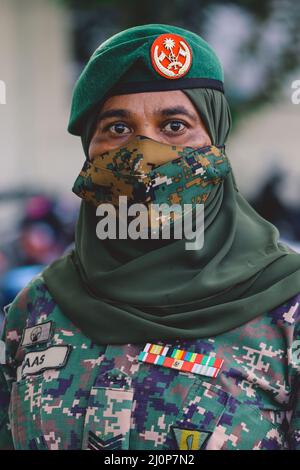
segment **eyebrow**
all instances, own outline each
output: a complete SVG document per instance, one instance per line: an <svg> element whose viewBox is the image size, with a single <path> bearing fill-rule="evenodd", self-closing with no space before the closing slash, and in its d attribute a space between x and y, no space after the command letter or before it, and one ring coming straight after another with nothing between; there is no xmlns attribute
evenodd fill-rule
<svg viewBox="0 0 300 470"><path fill-rule="evenodd" d="M183 106L173 106L175 107L162 108L158 108L155 112L156 115L161 116L166 116L164 117L177 115L179 114L184 115L195 121L197 120L197 115L189 111ZM118 109L111 109L106 111L100 112L98 118L98 122L108 118L129 118L133 115L131 112L125 109L120 108Z"/></svg>

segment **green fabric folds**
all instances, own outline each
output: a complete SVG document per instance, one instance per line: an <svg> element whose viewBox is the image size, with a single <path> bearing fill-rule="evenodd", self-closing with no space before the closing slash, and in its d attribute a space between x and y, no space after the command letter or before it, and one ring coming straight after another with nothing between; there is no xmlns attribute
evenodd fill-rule
<svg viewBox="0 0 300 470"><path fill-rule="evenodd" d="M79 77L74 87L68 128L69 132L75 135L82 135L88 117L92 109L99 108L108 96L115 91L115 87L129 86L136 90L141 84L149 91L153 86L157 89L166 90L182 89L201 86L193 84L193 80L209 79L210 85L202 85L208 88L218 89L223 88L224 75L222 66L215 52L205 40L193 32L173 25L157 24L147 24L132 27L115 34L100 44L91 56ZM155 71L151 59L151 47L154 42L161 34L177 34L186 41L192 52L191 66L187 73L180 79L170 80L163 77Z"/></svg>
<svg viewBox="0 0 300 470"><path fill-rule="evenodd" d="M237 189L232 171L221 184L216 186L205 203L205 224L204 245L201 250L185 250L185 240L99 240L96 235L96 226L98 219L95 214L95 207L86 201L82 201L76 229L75 249L47 267L43 273L48 289L64 314L90 338L97 344L137 343L180 338L191 339L214 336L236 327L277 306L300 291L300 255L278 241L279 234L277 228L257 214ZM215 90L193 89L184 91L191 99L199 112L215 145L223 145L231 126L230 113L226 99L223 94ZM86 153L91 132L82 135Z"/></svg>

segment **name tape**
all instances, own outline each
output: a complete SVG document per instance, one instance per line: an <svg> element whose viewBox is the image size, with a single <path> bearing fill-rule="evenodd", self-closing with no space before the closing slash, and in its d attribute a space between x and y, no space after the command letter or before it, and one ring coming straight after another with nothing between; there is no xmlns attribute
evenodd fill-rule
<svg viewBox="0 0 300 470"><path fill-rule="evenodd" d="M27 353L24 358L22 365L17 368L17 379L18 381L25 377L29 375L34 375L42 372L49 369L58 369L64 367L67 361L71 348L71 346L67 345L60 346L53 346L48 348L44 350L34 351Z"/></svg>

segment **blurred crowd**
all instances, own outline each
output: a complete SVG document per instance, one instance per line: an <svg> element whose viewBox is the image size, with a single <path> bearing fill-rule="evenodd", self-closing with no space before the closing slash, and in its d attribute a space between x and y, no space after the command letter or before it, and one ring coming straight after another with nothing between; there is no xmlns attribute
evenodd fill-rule
<svg viewBox="0 0 300 470"><path fill-rule="evenodd" d="M278 229L280 233L280 238L290 246L300 252L300 205L289 205L280 195L279 188L284 176L280 170L276 171L270 172L269 178L265 180L265 182L253 201L249 201L256 211L266 219L272 222Z"/></svg>
<svg viewBox="0 0 300 470"><path fill-rule="evenodd" d="M74 241L74 233L79 205L69 199L60 197L56 198L39 193L28 197L20 203L21 207L20 216L14 227L10 227L10 232L16 234L13 239L5 241L0 248L0 308L11 302L20 289L26 285L30 280L48 264L72 248Z"/></svg>

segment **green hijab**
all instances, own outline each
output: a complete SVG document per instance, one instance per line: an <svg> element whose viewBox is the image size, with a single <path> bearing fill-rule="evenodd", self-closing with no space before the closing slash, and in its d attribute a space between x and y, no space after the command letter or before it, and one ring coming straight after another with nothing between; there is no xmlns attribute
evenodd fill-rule
<svg viewBox="0 0 300 470"><path fill-rule="evenodd" d="M95 227L98 221L95 214L95 207L82 200L76 228L75 247L71 252L55 261L44 270L43 274L48 289L62 311L84 334L98 344L141 343L180 338L191 339L214 336L241 325L286 301L300 291L300 255L278 241L279 234L277 228L257 214L237 189L232 171L222 183L214 188L206 201L204 214L205 220L204 245L201 250L185 250L185 240L165 240L97 239ZM224 144L230 129L231 122L229 109L225 96L217 90L200 88L184 90L199 111L214 144ZM82 139L86 155L96 118L94 114L88 121Z"/></svg>

